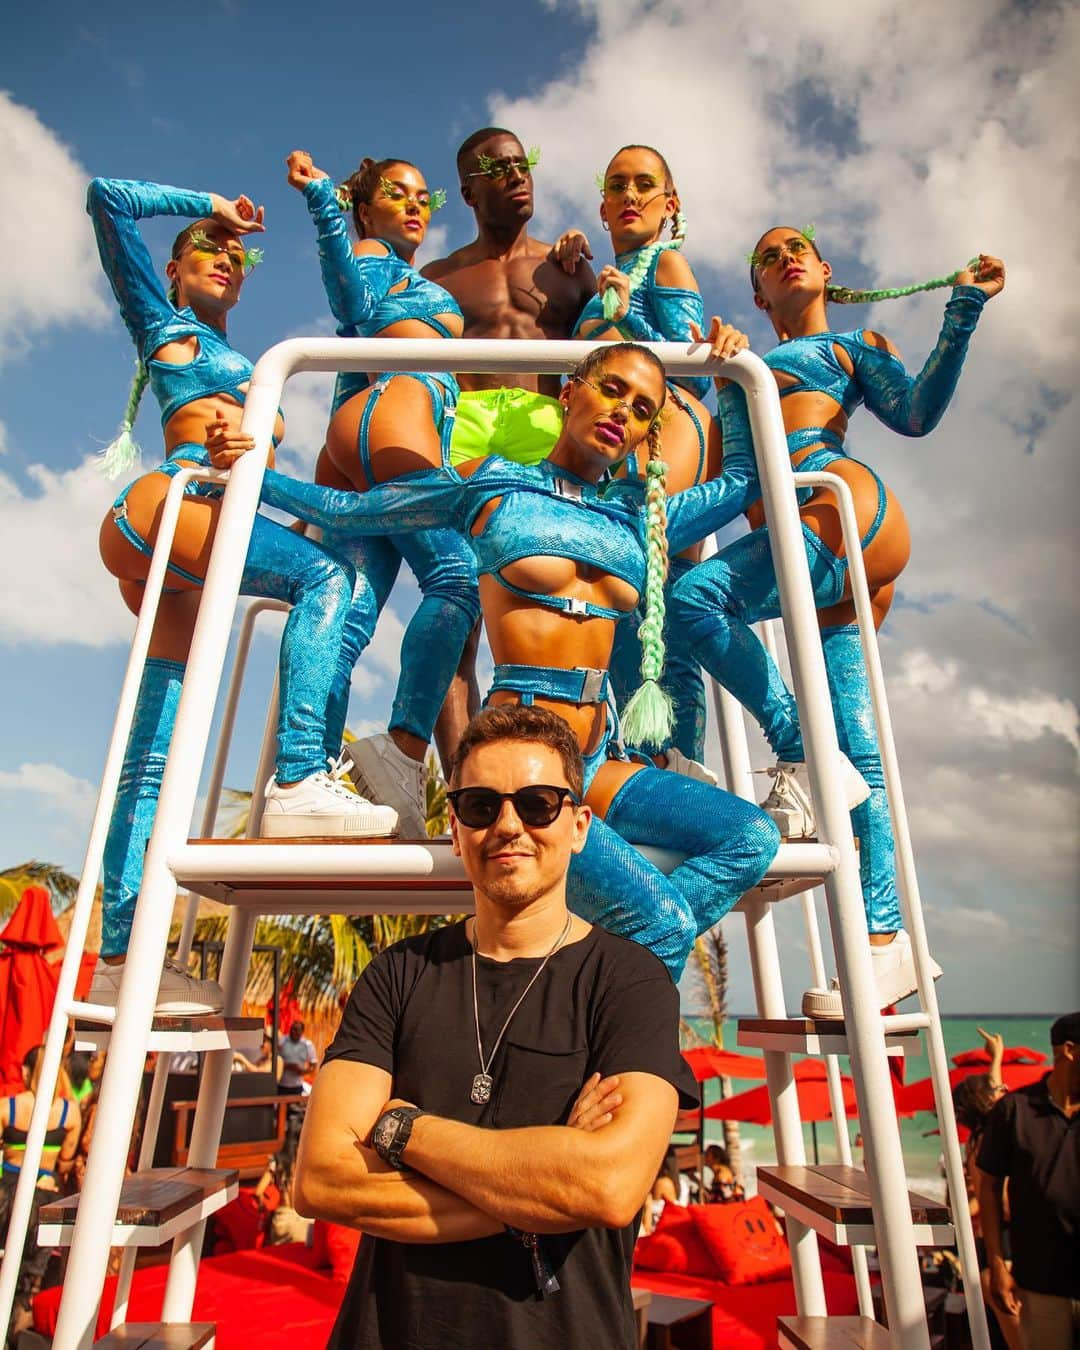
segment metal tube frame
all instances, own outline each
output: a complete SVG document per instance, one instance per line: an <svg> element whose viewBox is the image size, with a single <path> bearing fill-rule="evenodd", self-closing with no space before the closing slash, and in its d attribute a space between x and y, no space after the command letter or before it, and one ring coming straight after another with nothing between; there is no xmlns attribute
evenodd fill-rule
<svg viewBox="0 0 1080 1350"><path fill-rule="evenodd" d="M949 1071L933 977L930 973L930 954L897 751L852 492L845 479L827 472L794 473L795 484L828 489L835 495L840 517L852 589L881 755L896 856L898 891L916 969L919 1002L929 1022L925 1032L954 1229L964 1283L965 1299L974 1350L990 1350L990 1341L955 1117Z"/></svg>
<svg viewBox="0 0 1080 1350"><path fill-rule="evenodd" d="M811 784L823 838L838 850L839 864L825 881L842 986L854 1007L849 1023L852 1065L859 1098L874 1210L883 1222L879 1253L895 1343L903 1350L928 1350L928 1337L900 1151L888 1088L884 1035L873 997L873 982L853 837L838 770L838 749L777 391L769 368L749 351L724 362L712 361L704 344L650 343L671 374L723 374L744 388L773 546L783 614L792 647L794 688L803 717ZM242 430L253 437L256 449L239 460L229 475L203 591L129 948L130 969L157 970L163 959L176 886L168 855L182 842L192 814L246 554L281 391L289 375L304 370L464 370L493 374L523 370L564 374L596 344L554 341L303 339L282 342L265 353L253 371L242 417ZM91 1152L76 1224L54 1343L56 1350L90 1350L123 1175L123 1152L115 1143L130 1136L156 992L153 980L125 980L120 992L99 1107L98 1137L110 1140L110 1149Z"/></svg>

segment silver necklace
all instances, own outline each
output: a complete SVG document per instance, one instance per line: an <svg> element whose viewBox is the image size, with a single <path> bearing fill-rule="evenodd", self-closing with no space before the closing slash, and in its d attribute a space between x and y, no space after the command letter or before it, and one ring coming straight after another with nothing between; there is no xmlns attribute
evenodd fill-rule
<svg viewBox="0 0 1080 1350"><path fill-rule="evenodd" d="M489 1103L493 1084L489 1071L502 1039L513 1017L551 958L564 943L570 931L573 917L568 913L564 928L553 946L544 957L540 965L510 1010L497 1036L486 1061L483 1052L478 1009L476 966L477 951L474 926L474 936L471 942L472 989L475 1027L480 1071L473 1078L470 1093L471 1102L478 1105Z"/></svg>

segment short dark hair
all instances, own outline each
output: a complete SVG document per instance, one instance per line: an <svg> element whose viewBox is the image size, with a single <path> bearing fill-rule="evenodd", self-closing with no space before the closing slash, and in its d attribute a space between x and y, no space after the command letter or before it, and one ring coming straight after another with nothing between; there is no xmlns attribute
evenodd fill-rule
<svg viewBox="0 0 1080 1350"><path fill-rule="evenodd" d="M451 787L458 784L462 768L469 755L480 746L505 741L540 744L554 750L560 757L566 781L579 800L583 797L584 766L581 752L574 734L564 719L545 709L531 705L506 704L483 709L469 722L454 753L449 776Z"/></svg>
<svg viewBox="0 0 1080 1350"><path fill-rule="evenodd" d="M1052 1047L1072 1042L1080 1045L1080 1011L1060 1016L1053 1024L1050 1031L1050 1043Z"/></svg>
<svg viewBox="0 0 1080 1350"><path fill-rule="evenodd" d="M458 148L456 156L456 163L459 176L462 176L468 157L477 146L498 135L510 136L520 143L520 138L513 132L501 127L485 127L471 133Z"/></svg>

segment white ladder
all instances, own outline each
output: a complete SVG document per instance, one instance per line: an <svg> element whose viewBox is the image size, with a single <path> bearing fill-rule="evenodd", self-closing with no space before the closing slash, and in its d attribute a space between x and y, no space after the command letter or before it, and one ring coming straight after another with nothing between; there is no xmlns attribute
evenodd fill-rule
<svg viewBox="0 0 1080 1350"><path fill-rule="evenodd" d="M43 1072L0 1275L0 1320L9 1316L51 1094L43 1087L57 1077L68 1015L112 1024L92 1151L73 1223L60 1225L71 1249L55 1337L56 1350L83 1350L91 1344L111 1245L150 1239L117 1227L124 1182L124 1162L138 1100L143 1061L154 1032L154 1001L178 884L233 906L221 969L225 1021L205 1043L207 1054L189 1151L189 1169L210 1176L200 1194L197 1179L176 1228L161 1321L189 1323L205 1217L231 1194L232 1181L214 1173L231 1067L230 1024L240 1011L257 916L262 913L442 913L468 910L471 890L449 848L434 840L380 845L206 842L214 820L210 808L201 840L187 840L278 403L287 377L302 370L454 370L566 374L594 346L590 343L463 340L293 339L269 349L253 371L241 425L257 446L229 474L186 671L116 1013L74 1003L74 984L148 643L185 482L220 477L205 470L186 470L170 484L105 769L43 1064ZM928 1341L913 1222L888 1077L884 1020L877 1014L855 847L838 768L838 748L777 390L767 366L750 352L718 365L703 350L664 342L653 347L672 375L724 373L746 392L817 812L821 842L782 845L763 883L743 899L760 1017L785 1019L779 959L768 903L824 883L845 1005L853 1010L845 1027L867 1159L867 1188L894 1346L927 1350ZM782 1166L806 1165L789 1052L773 1043L764 1050ZM800 1316L820 1319L826 1313L814 1222L789 1206L789 1233ZM987 1345L979 1295L965 1205L958 1220L977 1350ZM965 1196L948 1091L938 1099L946 1154L957 1152L948 1180L954 1196ZM258 836L262 785L272 770L272 723L268 725L256 777L248 837ZM730 783L739 791L738 747L731 717L720 722ZM904 892L916 959L926 970L925 933L909 888ZM131 1262L127 1260L113 1323L124 1315ZM156 1118L148 1120L142 1162L151 1156ZM891 801L900 800L899 780L885 761ZM923 981L924 1009L936 1021L933 989ZM219 792L225 752L219 750L211 799ZM159 1113L165 1073L152 1101L150 1111ZM190 1344L207 1344L205 1328L197 1328ZM930 1049L936 1082L947 1078ZM235 713L236 675L225 720ZM183 934L190 944L194 899ZM652 854L661 866L677 859Z"/></svg>

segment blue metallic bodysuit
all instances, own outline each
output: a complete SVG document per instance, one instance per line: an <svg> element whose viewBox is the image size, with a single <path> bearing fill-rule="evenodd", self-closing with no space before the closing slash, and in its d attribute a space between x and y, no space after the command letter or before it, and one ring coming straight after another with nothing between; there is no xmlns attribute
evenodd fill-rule
<svg viewBox="0 0 1080 1350"><path fill-rule="evenodd" d="M451 526L469 541L480 573L533 604L563 613L569 622L617 618L620 612L579 597L558 596L519 587L502 574L513 562L536 556L567 558L620 578L640 593L645 575L644 518L635 505L623 500L606 501L596 486L549 462L524 467L492 456L466 479L448 466L383 483L364 493L339 492L267 472L263 500L325 528L371 534ZM586 849L571 862L570 897L580 913L651 947L678 977L696 935L714 924L764 872L779 845L774 825L758 808L705 785L649 767L638 772L617 792L605 821L593 820ZM724 476L679 495L669 503L668 540L672 550L683 549L727 523L756 497L758 488L741 393L725 401L729 448ZM503 665L496 667L492 689L512 689L526 702L543 696L576 704L604 704L608 699L607 672L593 669ZM689 855L667 878L628 845L635 843L658 844ZM607 733L587 762L589 782L608 755L619 754L614 716L609 712ZM482 508L498 501L478 533L472 532Z"/></svg>
<svg viewBox="0 0 1080 1350"><path fill-rule="evenodd" d="M97 238L100 257L139 355L148 368L150 386L162 407L163 426L176 411L194 401L224 392L242 403L252 364L230 347L221 332L201 322L190 309L178 309L166 298L136 224L139 219L159 215L202 218L213 213L210 196L144 182L96 179L90 184L87 203ZM274 597L292 603L281 644L277 773L280 782L294 782L324 769L324 714L354 578L351 567L323 548L262 516L256 515L241 586L243 594ZM146 663L105 852L102 955L125 953L142 875L143 857L152 827L183 675L184 665L152 658ZM207 464L205 445L179 444L157 471L172 476L186 463ZM199 351L191 361L174 365L154 358L163 344L196 337ZM125 491L114 505L114 522L126 539L148 556L153 550L128 521ZM174 565L172 570L196 586L202 579Z"/></svg>
<svg viewBox="0 0 1080 1350"><path fill-rule="evenodd" d="M480 614L473 553L466 542L452 530L406 532L385 538L363 537L330 528L323 541L355 566L356 582L334 678L326 724L326 754L336 757L344 731L353 667L370 642L404 557L414 574L423 596L409 623L402 642L398 684L389 725L429 741L467 639ZM446 290L424 278L382 241L385 255L355 255L331 179L309 182L303 194L317 229L321 276L340 337L375 337L401 319L421 320L442 337L453 337L442 316L461 314L458 304ZM380 398L393 379L411 379L423 385L430 397L433 420L447 453L458 389L451 373L425 374L412 372L381 378L368 396L361 415L357 451L367 481L376 482L369 446L370 423ZM352 397L372 387L364 372L341 372L336 383L332 416Z"/></svg>
<svg viewBox="0 0 1080 1350"><path fill-rule="evenodd" d="M756 529L696 568L676 585L669 614L689 635L698 661L755 716L780 760L799 763L805 758L796 704L779 671L749 625L781 613L766 527ZM828 394L849 416L862 402L891 429L908 436L924 436L937 425L955 390L971 336L986 298L977 287L957 286L947 304L940 337L919 375L912 377L895 356L866 342L861 330L847 334L825 333L783 342L763 358L774 370L796 377L797 383L780 394L812 390ZM853 827L861 842L860 866L869 930L878 933L892 933L903 927L895 884L893 843L865 667L856 625L823 629L822 639L840 746L871 786L871 797L852 813ZM803 531L816 603L821 610L838 604L845 596L847 565L804 522ZM790 432L787 441L792 454L817 445L797 466L799 471L819 471L846 456L841 439L827 428L813 427ZM862 542L864 550L885 519L885 492L878 479L879 509ZM855 371L849 375L836 357L837 346L849 355Z"/></svg>
<svg viewBox="0 0 1080 1350"><path fill-rule="evenodd" d="M629 314L617 322L604 320L601 295L591 297L579 317L573 334L578 337L584 324L601 321L587 336L598 337L613 330L632 341L693 341L692 324L704 331L703 301L698 291L660 285L655 278L662 253L657 251L640 285L631 292ZM700 667L690 651L685 635L671 624L665 626L666 661L661 683L673 701L674 721L670 742L691 759L703 759L706 724L706 697ZM610 674L617 702L623 706L640 684L640 649L638 634L643 615L640 609L617 628L611 657ZM700 456L698 478L705 467L706 437L695 409L679 397L679 385L703 400L711 386L708 378L680 377L677 382L669 382L670 397L686 412L697 428ZM635 463L626 464L626 473L611 480L607 495L629 492L637 502L643 502L644 480ZM692 560L673 556L670 563L666 594L695 564ZM616 255L616 264L624 273L631 268L638 251Z"/></svg>

